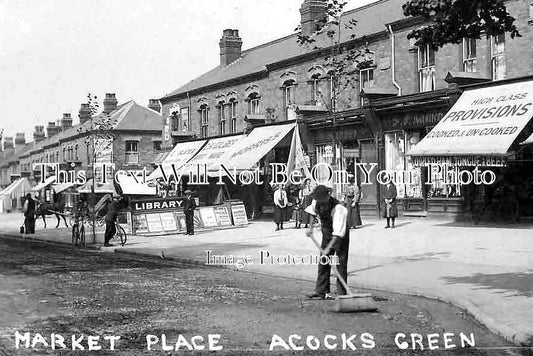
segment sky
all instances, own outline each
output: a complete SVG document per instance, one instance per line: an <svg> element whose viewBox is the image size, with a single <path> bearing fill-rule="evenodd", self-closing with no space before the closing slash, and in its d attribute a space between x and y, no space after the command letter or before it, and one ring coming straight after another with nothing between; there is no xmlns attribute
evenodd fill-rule
<svg viewBox="0 0 533 356"><path fill-rule="evenodd" d="M303 0L55 0L0 0L0 131L4 128L4 136L14 136L16 132L25 132L27 142L33 140L34 126L59 120L64 113L71 113L76 125L80 104L87 101L87 94L92 93L102 99L106 93L115 93L119 104L132 99L146 107L150 98L159 98L219 64L219 41L224 28L238 29L243 42L243 50L293 33L300 20L299 8ZM350 0L346 10L372 2L372 0Z"/></svg>

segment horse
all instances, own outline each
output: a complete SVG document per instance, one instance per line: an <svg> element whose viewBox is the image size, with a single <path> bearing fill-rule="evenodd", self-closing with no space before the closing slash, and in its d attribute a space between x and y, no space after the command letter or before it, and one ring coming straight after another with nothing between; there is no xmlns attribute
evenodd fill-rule
<svg viewBox="0 0 533 356"><path fill-rule="evenodd" d="M56 228L58 228L60 224L60 216L62 216L66 227L69 227L64 214L65 207L64 203L57 202L53 203L45 202L39 202L39 203L36 209L36 213L35 217L37 221L39 216L43 216L42 217L45 229L47 226L45 216L48 215L55 215L57 219L57 223Z"/></svg>

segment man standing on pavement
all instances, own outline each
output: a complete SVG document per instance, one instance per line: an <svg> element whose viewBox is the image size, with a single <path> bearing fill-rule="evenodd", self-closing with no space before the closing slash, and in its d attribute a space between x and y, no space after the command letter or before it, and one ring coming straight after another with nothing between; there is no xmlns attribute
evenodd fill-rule
<svg viewBox="0 0 533 356"><path fill-rule="evenodd" d="M331 189L323 185L319 185L314 190L312 194L313 199L310 205L306 208L306 212L313 216L319 216L321 221L322 239L321 247L323 254L328 256L331 262L333 255L337 255L339 263L337 270L341 277L346 281L347 279L347 269L349 245L349 234L350 230L347 226L347 210L340 201L331 196ZM315 291L314 293L308 295L308 299L332 299L330 292L330 281L331 265L328 263L318 265L318 274ZM337 278L337 295L345 295L347 292ZM313 236L314 224L314 218L311 218L309 227L306 233L308 237Z"/></svg>
<svg viewBox="0 0 533 356"><path fill-rule="evenodd" d="M185 192L186 196L186 200L184 202L183 209L184 209L186 224L186 235L194 235L194 211L197 207L195 199L192 196L192 191L190 190L186 190Z"/></svg>
<svg viewBox="0 0 533 356"><path fill-rule="evenodd" d="M25 233L28 234L34 234L35 232L35 217L36 209L35 202L32 198L30 193L26 194L26 199L23 207L23 211L25 218L24 224L25 228Z"/></svg>
<svg viewBox="0 0 533 356"><path fill-rule="evenodd" d="M113 197L111 203L109 203L107 212L105 216L105 222L106 224L104 246L107 247L113 246L109 242L114 236L116 232L116 222L118 213L121 208L121 200L117 197Z"/></svg>
<svg viewBox="0 0 533 356"><path fill-rule="evenodd" d="M288 202L287 194L284 188L283 184L279 184L276 191L275 191L273 196L274 208L274 221L276 224L276 231L283 229L283 224L285 217L285 210L287 206Z"/></svg>

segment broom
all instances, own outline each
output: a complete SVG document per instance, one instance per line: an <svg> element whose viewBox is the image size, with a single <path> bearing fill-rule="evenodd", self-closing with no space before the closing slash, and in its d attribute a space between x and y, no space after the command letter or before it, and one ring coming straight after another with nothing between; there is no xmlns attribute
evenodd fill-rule
<svg viewBox="0 0 533 356"><path fill-rule="evenodd" d="M339 281L346 291L347 295L340 295L336 297L334 310L332 311L345 313L354 312L364 312L377 311L378 308L371 294L367 293L352 293L344 279L340 275L335 265L331 264L331 268ZM321 253L325 254L315 237L312 234L310 237L318 248ZM334 241L333 239L325 250L329 250L332 246Z"/></svg>

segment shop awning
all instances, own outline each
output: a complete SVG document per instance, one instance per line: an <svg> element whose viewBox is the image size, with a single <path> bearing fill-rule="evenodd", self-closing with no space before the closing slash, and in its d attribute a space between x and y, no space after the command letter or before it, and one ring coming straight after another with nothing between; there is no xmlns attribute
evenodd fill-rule
<svg viewBox="0 0 533 356"><path fill-rule="evenodd" d="M206 144L207 140L200 140L198 141L190 141L186 142L178 143L166 157L161 164L164 170L170 174L173 168L177 170L179 169L195 156L205 144ZM152 172L148 178L148 180L152 180L163 176L163 175L159 167Z"/></svg>
<svg viewBox="0 0 533 356"><path fill-rule="evenodd" d="M141 177L137 178L137 181L134 177L127 175L123 174L118 176L117 180L122 190L123 194L132 195L147 195L154 196L157 194L155 184L153 180L149 182L143 183Z"/></svg>
<svg viewBox="0 0 533 356"><path fill-rule="evenodd" d="M191 170L194 172L199 165L206 165L208 170L217 169L223 155L234 148L236 144L244 138L244 135L236 135L234 136L229 136L210 139L207 143L187 164L187 172Z"/></svg>
<svg viewBox="0 0 533 356"><path fill-rule="evenodd" d="M428 156L432 157L447 156L505 156L513 143L533 116L533 81L528 81L469 90L465 91L454 105L435 127L407 154L414 156Z"/></svg>
<svg viewBox="0 0 533 356"><path fill-rule="evenodd" d="M533 144L533 134L531 134L527 139L522 142L521 141L521 145L524 145Z"/></svg>
<svg viewBox="0 0 533 356"><path fill-rule="evenodd" d="M44 182L41 182L34 187L33 186L32 191L39 191L45 188L54 182L55 182L56 178L55 176L51 176L51 177L46 178Z"/></svg>
<svg viewBox="0 0 533 356"><path fill-rule="evenodd" d="M254 167L257 163L295 128L296 123L288 123L290 124L275 125L253 128L252 132L238 141L226 152L222 155L216 165L223 164L231 171L234 167L238 170L245 170Z"/></svg>
<svg viewBox="0 0 533 356"><path fill-rule="evenodd" d="M53 183L52 188L56 194L58 194L74 186L74 184L72 183L61 183L59 184L54 184Z"/></svg>
<svg viewBox="0 0 533 356"><path fill-rule="evenodd" d="M21 197L31 190L31 185L28 180L27 178L20 178L12 183L2 191L1 190L0 195L13 197L14 196Z"/></svg>
<svg viewBox="0 0 533 356"><path fill-rule="evenodd" d="M112 182L107 182L104 184L97 181L96 181L94 185L94 192L97 193L115 193L115 190ZM76 190L80 193L85 193L83 194L91 193L93 181L92 177L91 179L88 179L86 183Z"/></svg>

